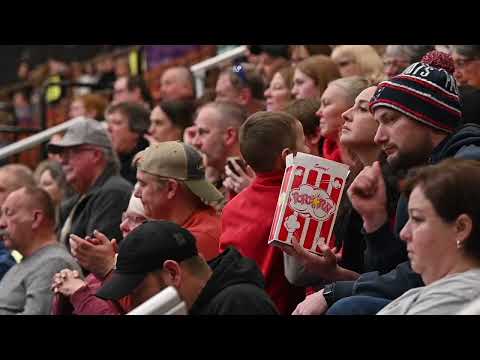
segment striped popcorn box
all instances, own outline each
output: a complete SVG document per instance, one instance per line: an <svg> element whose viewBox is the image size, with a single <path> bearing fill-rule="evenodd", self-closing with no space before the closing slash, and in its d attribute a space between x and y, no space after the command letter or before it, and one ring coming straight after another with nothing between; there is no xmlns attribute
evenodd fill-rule
<svg viewBox="0 0 480 360"><path fill-rule="evenodd" d="M305 249L317 254L321 254L319 243L328 244L331 249L334 245L330 243L331 236L337 213L338 208L344 189L346 179L350 171L347 165L342 164L319 157L302 153L291 154L286 159L286 168L268 242L270 244L276 246L291 245L293 235Z"/></svg>

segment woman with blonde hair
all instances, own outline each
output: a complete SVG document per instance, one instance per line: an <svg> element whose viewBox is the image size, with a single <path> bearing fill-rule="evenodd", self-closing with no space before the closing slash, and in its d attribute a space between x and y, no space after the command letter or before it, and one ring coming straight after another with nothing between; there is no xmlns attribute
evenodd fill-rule
<svg viewBox="0 0 480 360"><path fill-rule="evenodd" d="M335 64L337 65L342 77L357 76L362 76L373 82L379 82L385 80L384 68L382 59L371 45L339 45L332 52L331 57Z"/></svg>
<svg viewBox="0 0 480 360"><path fill-rule="evenodd" d="M342 114L353 106L356 98L360 92L369 87L370 83L367 79L357 76L352 76L338 79L330 82L327 88L324 92L321 98L321 105L316 114L320 119L320 134L324 139L322 153L323 157L327 159L352 165L352 161L346 152L342 148L340 144L340 133L345 121Z"/></svg>
<svg viewBox="0 0 480 360"><path fill-rule="evenodd" d="M369 103L378 86L370 86L358 94L354 105L343 114L344 124L341 130L340 138L340 142L343 146L359 164L362 168L365 166L370 166L381 157L381 147L374 142L374 138L378 128L378 124L373 117L369 109Z"/></svg>
<svg viewBox="0 0 480 360"><path fill-rule="evenodd" d="M340 77L340 74L335 64L328 56L322 55L317 55L308 58L298 64L295 68L293 83L292 94L296 99L315 98L320 99L320 98L330 82Z"/></svg>
<svg viewBox="0 0 480 360"><path fill-rule="evenodd" d="M364 165L374 161L380 152L380 147L374 145L375 128L376 122L369 112L368 105L369 98L373 95L375 88L370 87L370 82L364 78L356 76L333 80L322 95L320 109L316 112L320 119L320 135L324 137L321 157L350 165L352 172L347 182L346 189ZM313 287L307 290L307 294L320 288L324 285L324 281L331 280L331 276L344 280L354 279L358 273L364 270L364 255L365 245L361 231L362 225L361 217L356 213L347 197L343 197L339 208L331 242L323 250L326 255L321 257L310 253L295 242L291 248L284 249L285 276L293 285ZM344 114L349 117L354 116L355 120L348 120L351 132L347 142L352 150L361 150L362 156L356 156L355 161L347 154L344 147L340 143L340 137L345 121ZM360 106L364 109L367 104L366 113L355 110L352 114L351 108ZM357 129L353 131L352 121Z"/></svg>

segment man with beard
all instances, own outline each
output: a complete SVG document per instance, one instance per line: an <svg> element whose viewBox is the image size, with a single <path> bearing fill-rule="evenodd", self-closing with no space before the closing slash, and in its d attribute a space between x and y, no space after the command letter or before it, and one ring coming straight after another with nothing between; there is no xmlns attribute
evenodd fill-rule
<svg viewBox="0 0 480 360"><path fill-rule="evenodd" d="M461 104L458 89L453 75L454 69L452 58L444 53L433 51L426 55L421 62L412 64L401 74L379 84L378 88L370 104L370 109L379 125L374 141L382 147L390 165L400 174L414 167L429 164L433 164L450 157L480 159L480 127L469 123L460 128L462 117ZM293 314L303 315L324 314L330 306L329 314L375 314L391 301L410 289L424 285L419 275L413 272L409 261L399 262L406 258L405 244L399 238L400 231L408 220L407 199L402 196L398 202L394 233L390 230L386 209L386 197L385 182L381 174L379 164L375 163L372 167L366 167L357 177L347 192L353 205L362 217L366 244L366 256L374 263L395 262L399 265L389 273L382 275L377 272L372 272L360 275L356 281L338 281L311 295L303 302L298 305Z"/></svg>
<svg viewBox="0 0 480 360"><path fill-rule="evenodd" d="M196 245L196 239L191 232L175 223L167 221L148 221L131 232L119 248L117 265L111 276L96 293L97 297L108 300L119 300L129 295L134 309L169 286L174 287L187 307L189 315L278 315L275 305L264 290L265 281L260 270L254 260L244 257L234 248L230 248L207 264L204 258L200 254Z"/></svg>

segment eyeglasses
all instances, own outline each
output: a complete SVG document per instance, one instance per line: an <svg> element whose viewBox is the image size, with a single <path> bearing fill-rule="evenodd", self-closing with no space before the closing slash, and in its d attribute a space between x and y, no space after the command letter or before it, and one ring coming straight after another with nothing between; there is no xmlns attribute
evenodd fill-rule
<svg viewBox="0 0 480 360"><path fill-rule="evenodd" d="M121 221L123 222L127 221L131 224L142 224L147 221L146 217L139 215L137 215L127 214L125 211L122 215Z"/></svg>
<svg viewBox="0 0 480 360"><path fill-rule="evenodd" d="M463 59L458 59L454 60L454 64L455 68L464 68L469 63L473 61L477 60L479 59L473 58L465 58Z"/></svg>
<svg viewBox="0 0 480 360"><path fill-rule="evenodd" d="M86 151L90 151L97 150L97 149L90 147L69 147L71 148L66 148L59 154L61 158L67 160L67 161L73 157L71 156L75 156L80 153Z"/></svg>
<svg viewBox="0 0 480 360"><path fill-rule="evenodd" d="M338 62L337 61L337 66L340 68L347 66L354 63L354 60L343 60Z"/></svg>
<svg viewBox="0 0 480 360"><path fill-rule="evenodd" d="M384 60L383 65L384 63L384 67L405 67L409 65L411 63L405 60L390 59L388 60Z"/></svg>

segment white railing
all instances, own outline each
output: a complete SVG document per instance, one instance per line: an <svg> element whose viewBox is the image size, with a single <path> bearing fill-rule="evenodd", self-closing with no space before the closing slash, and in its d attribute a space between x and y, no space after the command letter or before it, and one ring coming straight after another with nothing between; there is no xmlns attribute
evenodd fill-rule
<svg viewBox="0 0 480 360"><path fill-rule="evenodd" d="M170 286L148 300L127 314L128 315L187 315L188 313L185 302L181 299L176 289Z"/></svg>
<svg viewBox="0 0 480 360"><path fill-rule="evenodd" d="M48 129L29 137L6 146L0 149L0 160L30 149L49 140L55 134L65 131L76 122L80 119L76 118L65 122L61 124ZM248 47L244 46L239 46L239 47L226 51L223 53L194 65L190 68L195 78L195 84L198 98L204 94L204 88L206 72L222 63L236 58L246 53Z"/></svg>
<svg viewBox="0 0 480 360"><path fill-rule="evenodd" d="M228 50L221 54L211 58L205 60L197 64L193 65L190 69L194 75L195 79L195 84L197 96L198 97L202 96L204 92L204 87L206 72L211 69L216 67L223 62L229 61L238 57L246 53L248 47L244 46L240 46L233 49Z"/></svg>
<svg viewBox="0 0 480 360"><path fill-rule="evenodd" d="M66 131L69 127L83 119L84 118L80 117L65 122L59 125L55 126L36 134L1 148L0 151L0 160L6 158L24 151L34 147L47 141L54 135L61 132Z"/></svg>

